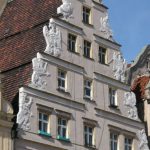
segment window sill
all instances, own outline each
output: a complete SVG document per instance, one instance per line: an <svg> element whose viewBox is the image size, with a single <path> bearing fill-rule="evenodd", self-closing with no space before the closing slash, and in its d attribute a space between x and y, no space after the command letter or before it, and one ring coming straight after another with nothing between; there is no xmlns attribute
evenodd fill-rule
<svg viewBox="0 0 150 150"><path fill-rule="evenodd" d="M92 149L96 150L94 149L96 149L96 146L94 145L85 145L85 147Z"/></svg>
<svg viewBox="0 0 150 150"><path fill-rule="evenodd" d="M83 57L92 61L94 61L94 59L86 56L84 54Z"/></svg>
<svg viewBox="0 0 150 150"><path fill-rule="evenodd" d="M57 138L57 140L65 141L66 142L70 142L70 139L68 138L63 137L58 135Z"/></svg>
<svg viewBox="0 0 150 150"><path fill-rule="evenodd" d="M58 86L57 90L62 93L69 95L70 95L70 93L66 91L66 90L59 87Z"/></svg>
<svg viewBox="0 0 150 150"><path fill-rule="evenodd" d="M110 108L118 109L119 111L119 107L116 105L109 105Z"/></svg>
<svg viewBox="0 0 150 150"><path fill-rule="evenodd" d="M75 54L79 56L81 54L79 52L68 50L69 52Z"/></svg>
<svg viewBox="0 0 150 150"><path fill-rule="evenodd" d="M108 64L99 62L99 64L107 66L110 66Z"/></svg>
<svg viewBox="0 0 150 150"><path fill-rule="evenodd" d="M85 99L85 100L90 102L95 103L95 102L92 98L84 96L83 99Z"/></svg>
<svg viewBox="0 0 150 150"><path fill-rule="evenodd" d="M43 136L50 137L51 137L51 134L43 131L38 130L38 134Z"/></svg>
<svg viewBox="0 0 150 150"><path fill-rule="evenodd" d="M83 24L85 25L93 28L95 26L93 24L87 23L82 20Z"/></svg>

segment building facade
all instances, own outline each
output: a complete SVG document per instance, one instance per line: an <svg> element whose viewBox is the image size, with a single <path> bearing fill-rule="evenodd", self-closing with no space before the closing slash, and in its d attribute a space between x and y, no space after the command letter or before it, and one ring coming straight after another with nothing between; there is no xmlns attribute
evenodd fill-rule
<svg viewBox="0 0 150 150"><path fill-rule="evenodd" d="M125 74L126 64L120 53L120 45L113 40L112 33L108 23L107 7L103 5L100 1L90 0L82 1L78 0L76 1L62 1L63 3L58 6L57 11L60 16L50 18L49 24L43 26L43 36L46 42L44 52L39 52L36 57L32 59L32 68L33 70L30 84L26 86L21 87L19 91L19 111L17 115L18 131L18 139L15 140L15 148L19 150L24 149L34 149L38 150L43 149L47 150L50 149L67 149L71 150L75 149L79 150L94 149L102 150L103 149L111 150L124 149L148 149L147 145L147 139L145 139L145 134L144 127L137 115L137 111L135 105L136 100L134 94L130 90L130 86L125 83Z"/></svg>
<svg viewBox="0 0 150 150"><path fill-rule="evenodd" d="M0 49L1 53L0 58L0 66L1 72L4 76L2 80L3 88L3 95L4 99L10 102L14 109L14 122L16 123L12 129L17 132L14 141L14 149L17 150L54 150L84 150L88 149L107 150L138 150L148 150L146 137L143 124L138 117L136 106L136 97L130 90L130 86L126 82L125 70L127 65L120 52L120 44L115 42L108 21L108 8L98 0L87 0L83 1L79 0L57 0L27 1L14 0L8 4L3 13L0 20Z"/></svg>

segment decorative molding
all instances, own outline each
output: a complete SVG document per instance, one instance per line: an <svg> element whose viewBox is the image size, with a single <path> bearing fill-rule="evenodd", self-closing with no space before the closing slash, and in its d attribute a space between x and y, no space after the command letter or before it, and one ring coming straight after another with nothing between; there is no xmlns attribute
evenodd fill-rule
<svg viewBox="0 0 150 150"><path fill-rule="evenodd" d="M147 137L144 129L140 130L139 130L137 134L137 136L140 142L138 149L139 150L149 150Z"/></svg>
<svg viewBox="0 0 150 150"><path fill-rule="evenodd" d="M39 88L44 88L47 84L45 80L44 81L42 77L45 76L50 76L50 75L47 71L47 64L48 66L47 62L45 62L40 58L33 58L32 61L33 69L32 80L31 78L32 84L33 86Z"/></svg>
<svg viewBox="0 0 150 150"><path fill-rule="evenodd" d="M108 84L108 85L113 86L117 88L122 89L126 91L130 91L130 86L119 81L111 78L107 76L100 74L96 72L94 72L94 79L95 79L103 83Z"/></svg>
<svg viewBox="0 0 150 150"><path fill-rule="evenodd" d="M113 70L115 74L114 75L117 81L118 80L122 82L125 82L125 73L127 66L127 64L125 60L121 54L120 53L118 54L114 53L113 56Z"/></svg>
<svg viewBox="0 0 150 150"><path fill-rule="evenodd" d="M48 28L47 26L44 26L43 29L43 34L46 41L47 46L46 47L45 52L49 54L53 55L57 57L61 55L62 47L62 39L60 30L56 27L56 24L53 18L51 19L50 20Z"/></svg>
<svg viewBox="0 0 150 150"><path fill-rule="evenodd" d="M17 120L18 126L20 129L27 130L27 131L31 129L30 124L30 118L32 117L31 106L33 102L32 98L29 96L28 95L28 94L23 91L20 90L19 93L19 111L17 115Z"/></svg>
<svg viewBox="0 0 150 150"><path fill-rule="evenodd" d="M125 97L124 101L124 105L130 108L130 110L128 112L128 117L132 119L137 120L138 119L138 115L136 105L136 97L134 93L132 92L126 92L124 95L124 99Z"/></svg>
<svg viewBox="0 0 150 150"><path fill-rule="evenodd" d="M113 37L112 29L111 31L108 21L109 23L109 19L108 14L107 12L105 16L100 18L100 31L105 34L104 35L105 38L110 40L113 41L112 37Z"/></svg>
<svg viewBox="0 0 150 150"><path fill-rule="evenodd" d="M104 110L97 108L95 108L96 112L96 115L102 118L107 119L110 121L117 122L119 127L120 123L121 124L126 126L134 128L139 130L144 127L143 123L137 120L135 120L131 119L119 114L114 113Z"/></svg>
<svg viewBox="0 0 150 150"><path fill-rule="evenodd" d="M57 8L57 14L62 14L65 19L71 18L73 13L73 9L72 4L68 1L70 0L62 0L62 4L63 3L60 7Z"/></svg>

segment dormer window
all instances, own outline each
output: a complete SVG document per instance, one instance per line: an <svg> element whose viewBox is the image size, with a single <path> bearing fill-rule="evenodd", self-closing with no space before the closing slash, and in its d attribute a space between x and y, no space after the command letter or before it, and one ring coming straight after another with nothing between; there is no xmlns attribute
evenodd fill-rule
<svg viewBox="0 0 150 150"><path fill-rule="evenodd" d="M83 6L83 22L87 24L90 24L90 22L91 10L87 7Z"/></svg>

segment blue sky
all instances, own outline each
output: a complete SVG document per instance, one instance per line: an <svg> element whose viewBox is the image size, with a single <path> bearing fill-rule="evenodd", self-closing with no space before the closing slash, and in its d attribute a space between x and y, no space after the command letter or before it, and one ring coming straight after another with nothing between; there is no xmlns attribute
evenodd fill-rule
<svg viewBox="0 0 150 150"><path fill-rule="evenodd" d="M121 49L123 53L124 57L128 62L129 63L133 60L134 60L137 55L140 51L145 45L150 44L150 0L103 0L103 2L109 9L108 11L109 15L109 19L110 25L113 31L114 37L115 40L122 45Z"/></svg>

